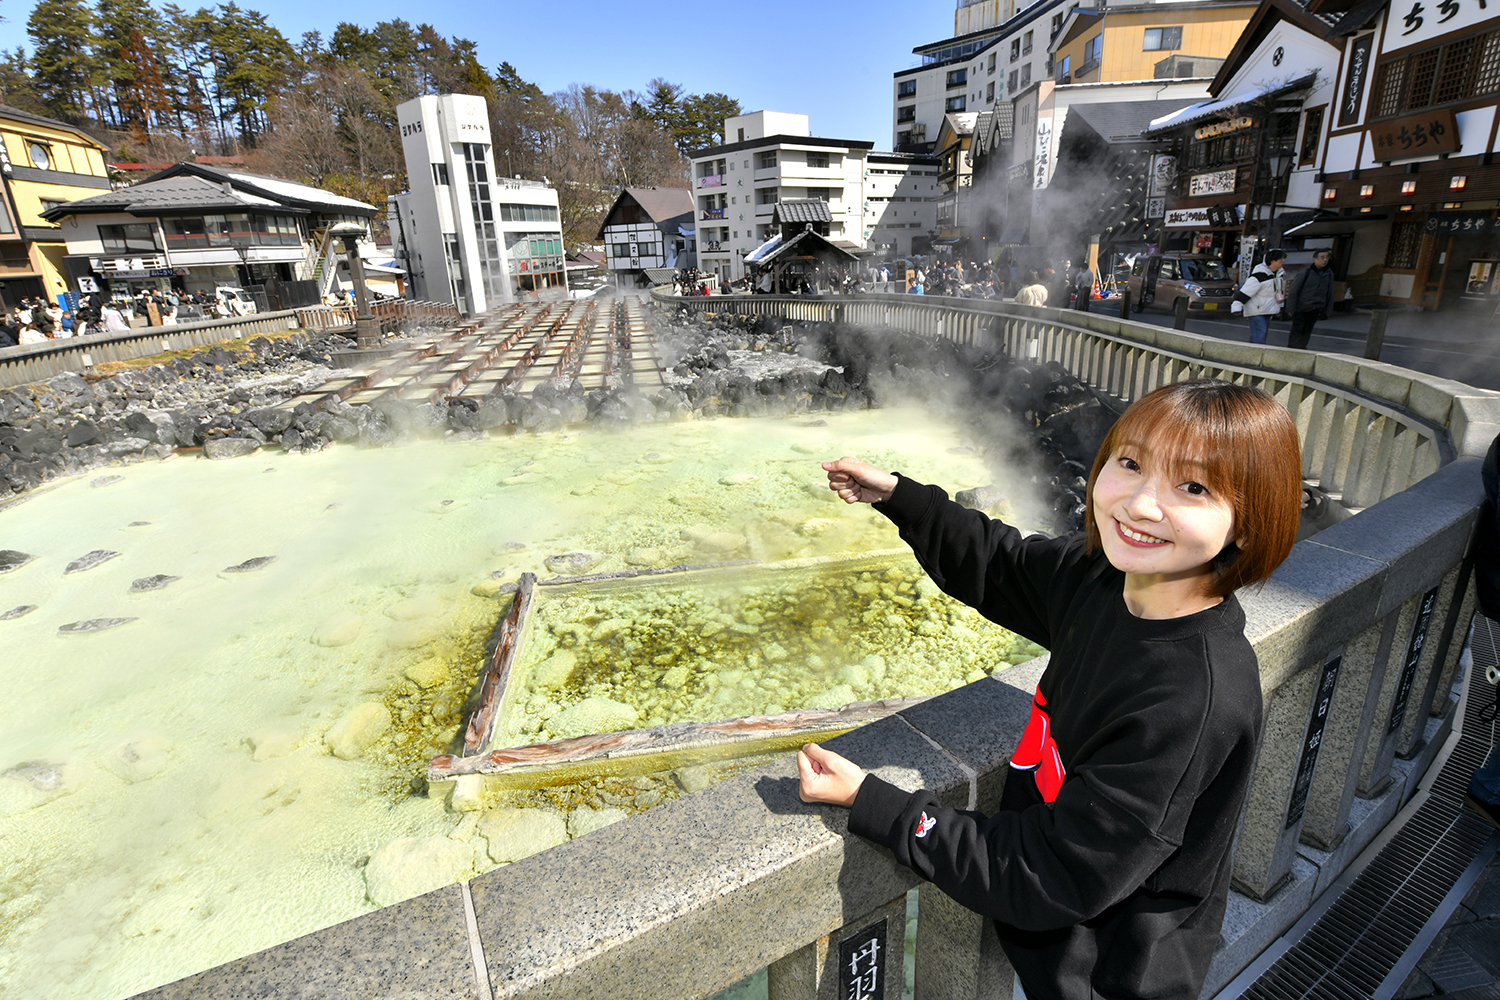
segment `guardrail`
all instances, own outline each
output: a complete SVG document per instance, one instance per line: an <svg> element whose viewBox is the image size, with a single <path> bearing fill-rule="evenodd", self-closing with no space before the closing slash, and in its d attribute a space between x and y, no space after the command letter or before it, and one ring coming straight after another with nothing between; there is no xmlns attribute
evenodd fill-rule
<svg viewBox="0 0 1500 1000"><path fill-rule="evenodd" d="M1289 406L1304 441L1306 472L1364 510L1300 543L1263 589L1242 594L1248 634L1260 658L1266 725L1250 799L1239 829L1231 905L1207 984L1211 996L1293 923L1407 801L1451 730L1455 670L1473 607L1469 549L1481 499L1479 458L1500 426L1500 395L1372 362L1221 341L1093 315L983 301L875 295L825 299L759 296L678 297L656 294L663 307L848 322L934 334L1059 363L1126 401L1170 380L1209 375L1262 386ZM789 757L509 866L163 987L154 998L262 990L296 979L302 997L387 993L394 981L410 992L508 997L706 997L765 967L774 1000L810 1000L835 994L841 943L884 923L887 997L899 996L907 892L918 883L884 851L846 833L847 811L802 804ZM838 738L828 745L903 788L926 787L954 806L993 810L1045 660L1006 670ZM926 885L919 887L915 977L918 998L1010 997L1012 975L989 923ZM337 969L325 988L297 976L305 969Z"/></svg>
<svg viewBox="0 0 1500 1000"><path fill-rule="evenodd" d="M228 340L279 333L300 327L299 316L311 310L285 310L246 316L181 324L139 328L117 333L102 333L49 341L41 344L0 348L0 388L43 380L68 371L80 371L104 362L136 359L172 350L206 346Z"/></svg>
<svg viewBox="0 0 1500 1000"><path fill-rule="evenodd" d="M95 334L49 341L41 344L0 348L0 388L38 381L69 371L80 371L104 362L137 359L172 350L207 346L219 342L280 333L290 329L353 331L354 309L322 305L200 322L138 328L119 333ZM404 333L444 329L463 321L453 304L399 299L372 304L372 314L380 321L382 333Z"/></svg>

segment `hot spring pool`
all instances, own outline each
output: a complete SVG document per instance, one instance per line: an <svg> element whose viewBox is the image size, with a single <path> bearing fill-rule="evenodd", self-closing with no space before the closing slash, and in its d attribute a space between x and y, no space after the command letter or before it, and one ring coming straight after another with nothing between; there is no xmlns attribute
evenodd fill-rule
<svg viewBox="0 0 1500 1000"><path fill-rule="evenodd" d="M549 576L547 556L587 552L590 572L737 558L774 560L899 547L895 529L865 506L847 507L827 490L818 462L847 453L958 490L996 479L960 431L911 408L806 417L688 422L615 433L589 432L288 456L268 453L228 462L188 461L103 470L41 491L0 512L0 546L36 556L0 579L0 612L31 604L36 610L0 623L0 680L7 693L0 766L0 997L122 998L376 908L375 897L423 889L398 872L375 890L366 872L383 847L407 837L444 847L438 867L411 878L463 878L494 866L485 817L413 791L430 755L449 749L503 602L480 594L526 570ZM860 648L839 662L836 635L822 634L818 699L936 693L999 664L959 656L913 672L908 649ZM681 711L720 717L781 702L785 694L757 686L757 657L746 654L713 682L647 706L653 720ZM845 628L902 631L876 604L921 585L893 577L861 581L867 607L829 609ZM957 636L970 627L988 655L1024 660L1036 650L949 606L926 619ZM634 785L572 788L569 802L634 811L665 795L639 778ZM547 624L569 649L610 611L591 606L572 632L562 603ZM99 619L135 619L101 631L64 635L60 626ZM65 574L68 564L94 551L118 552L92 568ZM528 733L546 733L546 698L532 702ZM178 578L157 589L131 593L132 582L160 575ZM718 599L712 610L732 632L736 607ZM249 572L224 571L267 555L275 559ZM802 648L781 635L773 657ZM559 692L554 710L590 692Z"/></svg>

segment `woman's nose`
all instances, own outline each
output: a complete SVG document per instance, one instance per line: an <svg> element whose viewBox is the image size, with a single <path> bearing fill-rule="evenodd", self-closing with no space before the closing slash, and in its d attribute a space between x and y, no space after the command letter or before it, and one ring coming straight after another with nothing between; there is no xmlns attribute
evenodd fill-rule
<svg viewBox="0 0 1500 1000"><path fill-rule="evenodd" d="M1158 520L1161 516L1154 485L1148 484L1143 484L1127 500L1126 509L1133 517L1152 520Z"/></svg>

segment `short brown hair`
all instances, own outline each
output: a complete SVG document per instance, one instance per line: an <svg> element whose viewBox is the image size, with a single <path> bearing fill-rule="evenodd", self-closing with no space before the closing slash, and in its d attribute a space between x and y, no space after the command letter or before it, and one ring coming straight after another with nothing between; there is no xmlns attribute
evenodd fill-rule
<svg viewBox="0 0 1500 1000"><path fill-rule="evenodd" d="M1296 538L1301 508L1301 455L1297 431L1287 411L1265 391L1218 380L1193 380L1162 386L1133 403L1109 431L1093 464L1086 499L1086 527L1089 551L1100 549L1101 541L1094 514L1092 489L1105 463L1125 444L1164 458L1173 474L1196 480L1227 500L1233 512L1234 540L1212 561L1213 579L1208 592L1221 598L1244 586L1265 581L1290 552Z"/></svg>

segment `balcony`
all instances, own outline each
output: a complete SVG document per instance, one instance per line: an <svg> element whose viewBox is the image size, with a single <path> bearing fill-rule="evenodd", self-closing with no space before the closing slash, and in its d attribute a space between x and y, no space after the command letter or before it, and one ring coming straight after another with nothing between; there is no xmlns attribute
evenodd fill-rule
<svg viewBox="0 0 1500 1000"><path fill-rule="evenodd" d="M719 174L701 176L698 180L698 187L719 187L724 186L724 182L723 175Z"/></svg>
<svg viewBox="0 0 1500 1000"><path fill-rule="evenodd" d="M706 220L725 220L726 216L726 208L709 208L702 211L701 219Z"/></svg>

